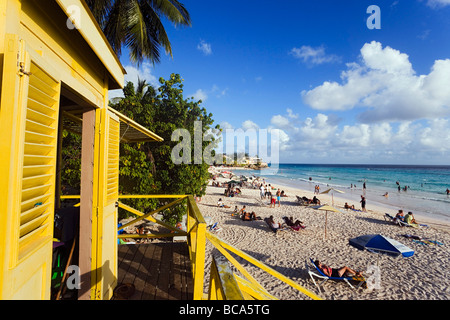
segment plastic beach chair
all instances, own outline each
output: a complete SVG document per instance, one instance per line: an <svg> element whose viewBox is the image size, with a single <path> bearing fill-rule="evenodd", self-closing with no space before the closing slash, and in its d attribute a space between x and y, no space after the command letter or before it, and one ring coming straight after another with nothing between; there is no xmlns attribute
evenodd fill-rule
<svg viewBox="0 0 450 320"><path fill-rule="evenodd" d="M387 213L385 213L384 219L386 220L384 221L389 221L400 226L403 226L412 227L405 222L399 219L397 219L391 215Z"/></svg>
<svg viewBox="0 0 450 320"><path fill-rule="evenodd" d="M428 227L428 225L422 224L412 225L400 220L401 219L397 219L391 215L387 213L385 213L384 219L386 220L384 221L389 221L402 227L411 227L415 228L422 227Z"/></svg>
<svg viewBox="0 0 450 320"><path fill-rule="evenodd" d="M320 293L322 291L321 290L320 286L326 282L328 280L343 281L347 283L352 289L357 289L361 287L365 282L365 279L360 277L333 277L325 275L315 264L312 258L308 259L305 262L306 268L309 275L315 285L319 290ZM358 281L358 283L356 287L351 284L350 281ZM315 277L322 280L319 284L315 281L314 277Z"/></svg>

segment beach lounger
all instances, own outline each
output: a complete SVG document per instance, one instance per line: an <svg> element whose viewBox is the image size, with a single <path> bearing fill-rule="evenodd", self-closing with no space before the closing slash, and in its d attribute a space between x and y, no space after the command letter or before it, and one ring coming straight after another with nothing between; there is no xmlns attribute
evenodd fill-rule
<svg viewBox="0 0 450 320"><path fill-rule="evenodd" d="M428 227L428 225L422 224L409 224L399 219L397 219L391 215L387 213L386 212L384 217L385 221L389 221L402 227L410 227L415 228L424 227Z"/></svg>
<svg viewBox="0 0 450 320"><path fill-rule="evenodd" d="M385 221L388 221L400 226L409 226L408 224L404 222L399 219L397 219L393 216L387 213L385 213L384 217Z"/></svg>
<svg viewBox="0 0 450 320"><path fill-rule="evenodd" d="M319 289L319 293L321 290L320 286L328 280L343 281L347 283L352 289L357 289L361 287L365 282L365 279L360 277L359 278L355 277L331 277L324 274L315 264L313 260L313 259L310 258L305 260L306 269L315 286ZM350 281L357 281L357 283L356 287L351 284ZM323 280L318 284L315 279L315 277Z"/></svg>
<svg viewBox="0 0 450 320"><path fill-rule="evenodd" d="M209 231L213 232L217 232L221 230L222 229L218 227L218 223L216 221L214 224L209 227Z"/></svg>
<svg viewBox="0 0 450 320"><path fill-rule="evenodd" d="M305 200L298 196L296 196L297 200L298 203L303 206L309 206L310 204L305 201Z"/></svg>
<svg viewBox="0 0 450 320"><path fill-rule="evenodd" d="M269 218L264 218L264 220L268 226L275 234L279 231L285 231L290 229L287 227L282 227L278 229L273 228L269 222Z"/></svg>

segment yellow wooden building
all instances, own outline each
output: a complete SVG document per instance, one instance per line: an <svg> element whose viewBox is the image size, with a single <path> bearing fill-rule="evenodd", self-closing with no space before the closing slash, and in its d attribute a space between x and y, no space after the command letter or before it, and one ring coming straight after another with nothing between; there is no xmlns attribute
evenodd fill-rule
<svg viewBox="0 0 450 320"><path fill-rule="evenodd" d="M54 215L60 204L60 178L62 129L80 132L82 138L80 196L78 259L81 281L78 298L94 300L110 299L117 284L118 262L118 244L117 209L121 207L144 219L157 221L150 215L184 201L187 212L187 231L184 232L158 221L173 232L163 237L178 235L186 236L193 277L193 299L274 299L230 254L230 251L315 299L318 297L279 273L218 238L207 230L205 222L192 196L179 195L143 196L149 198L173 198L177 200L147 214L142 213L119 202L118 186L119 142L162 141L161 137L136 123L108 106L108 90L123 88L125 71L83 0L0 0L0 299L50 299L54 229ZM245 277L235 276L220 258L212 264L209 293L204 294L205 243L208 239Z"/></svg>
<svg viewBox="0 0 450 320"><path fill-rule="evenodd" d="M80 210L80 227L79 260L83 291L80 299L107 299L111 297L117 275L117 216L119 141L134 141L161 140L161 138L108 107L108 90L123 88L125 70L112 50L84 1L74 0L1 0L0 5L0 72L1 76L0 141L0 299L49 299L51 271L54 211L59 202L58 169L61 164L58 150L65 118L77 124L82 135L82 156Z"/></svg>

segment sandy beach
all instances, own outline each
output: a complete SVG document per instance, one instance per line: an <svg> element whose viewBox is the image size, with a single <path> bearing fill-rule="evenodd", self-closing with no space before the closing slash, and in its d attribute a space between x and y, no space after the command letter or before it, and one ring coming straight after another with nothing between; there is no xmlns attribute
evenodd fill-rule
<svg viewBox="0 0 450 320"><path fill-rule="evenodd" d="M337 194L333 195L334 205L340 212L328 212L326 234L325 238L325 212L299 205L296 200L296 195L311 198L315 195L312 191L296 189L272 184L273 187L283 189L288 197L281 197L281 206L269 207L269 199L261 199L259 190L245 187L241 188L242 194L236 197L224 197L224 187L211 186L211 180L205 195L198 204L203 215L218 223L219 230L215 232L220 238L269 266L325 299L338 300L445 300L450 298L450 280L448 276L450 235L449 226L439 222L416 217L419 223L429 225L421 228L400 227L384 220L385 212L395 215L396 211L367 204L367 212L354 211L344 209L344 200ZM333 268L347 266L355 270L362 271L366 278L372 275L371 266L377 266L380 271L380 289L352 289L344 282L327 281L320 292L310 279L305 267L305 261L310 258L316 259ZM415 251L412 257L396 257L359 250L349 244L349 239L368 234L380 234L402 243ZM296 300L308 298L301 293L252 265L240 260L250 273L275 297L285 300ZM282 217L286 216L301 220L307 228L297 231L290 230L273 233L264 221L243 221L231 214L236 205L240 209L245 205L249 212L253 212L263 219L272 215L279 223L283 222ZM419 242L403 237L405 234L436 240L443 245ZM323 203L332 204L331 194L321 194L317 196ZM216 205L220 197L229 208L220 208ZM207 250L213 253L217 250L208 242ZM206 270L210 268L210 255L207 253ZM352 203L356 209L360 209L360 203ZM228 181L228 179L219 177L216 181ZM265 183L272 183L266 179Z"/></svg>

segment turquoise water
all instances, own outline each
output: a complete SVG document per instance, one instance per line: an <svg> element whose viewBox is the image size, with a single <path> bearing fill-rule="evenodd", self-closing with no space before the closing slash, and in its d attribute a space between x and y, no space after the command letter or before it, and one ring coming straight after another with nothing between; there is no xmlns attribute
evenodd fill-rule
<svg viewBox="0 0 450 320"><path fill-rule="evenodd" d="M365 193L367 201L367 208L370 209L370 204L382 205L395 210L400 209L411 211L417 215L423 215L450 223L450 197L446 193L446 189L450 187L450 166L416 166L386 165L339 165L307 164L280 164L278 171L275 175L268 175L263 171L235 170L237 174L262 176L271 183L314 191L314 186L319 184L323 192L329 185L346 193L335 195L350 200L358 209L361 194ZM382 196L388 191L389 197ZM364 181L367 189L362 189ZM409 187L406 191L402 190L405 186ZM328 197L328 195L321 195L321 197ZM397 190L400 184L401 190ZM351 185L356 186L351 189Z"/></svg>

